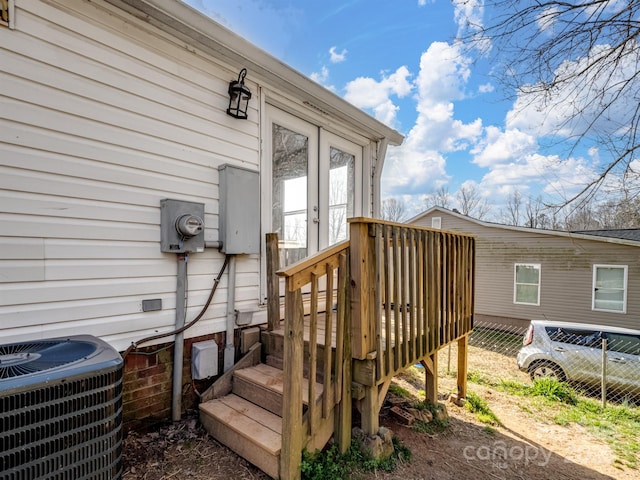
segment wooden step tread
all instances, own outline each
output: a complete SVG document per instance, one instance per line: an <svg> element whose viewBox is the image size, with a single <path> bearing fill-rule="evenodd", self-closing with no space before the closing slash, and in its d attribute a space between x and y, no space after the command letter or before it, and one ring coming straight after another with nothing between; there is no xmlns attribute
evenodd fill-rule
<svg viewBox="0 0 640 480"><path fill-rule="evenodd" d="M239 378L247 381L281 395L283 394L283 371L269 365L263 364L259 364L252 367L237 370L234 375ZM304 378L302 385L303 402L308 405L308 393L309 383L308 379ZM321 383L316 383L315 390L316 402L320 399L323 391L323 387Z"/></svg>
<svg viewBox="0 0 640 480"><path fill-rule="evenodd" d="M229 428L252 443L274 456L279 456L282 442L282 419L276 415L244 399L233 394L200 404L201 412L223 423ZM218 438L222 443L226 443L224 438Z"/></svg>

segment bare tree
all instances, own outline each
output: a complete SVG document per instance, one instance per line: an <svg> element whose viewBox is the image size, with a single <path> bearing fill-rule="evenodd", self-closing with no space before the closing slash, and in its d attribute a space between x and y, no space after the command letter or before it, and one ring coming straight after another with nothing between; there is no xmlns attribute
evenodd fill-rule
<svg viewBox="0 0 640 480"><path fill-rule="evenodd" d="M491 209L486 199L482 199L478 188L472 183L465 183L460 188L456 194L456 198L461 214L482 220L487 215Z"/></svg>
<svg viewBox="0 0 640 480"><path fill-rule="evenodd" d="M522 195L516 190L507 196L505 210L503 213L503 219L504 223L508 225L519 226L521 222Z"/></svg>
<svg viewBox="0 0 640 480"><path fill-rule="evenodd" d="M569 231L592 230L601 228L601 226L595 217L594 212L588 205L575 209L570 215L565 218L565 230Z"/></svg>
<svg viewBox="0 0 640 480"><path fill-rule="evenodd" d="M382 219L395 222L401 222L405 220L406 214L406 208L404 202L392 197L387 199L383 200L382 204L381 213Z"/></svg>
<svg viewBox="0 0 640 480"><path fill-rule="evenodd" d="M424 202L426 208L431 208L435 206L449 209L450 207L451 196L446 186L441 186L437 191L433 191L426 196Z"/></svg>
<svg viewBox="0 0 640 480"><path fill-rule="evenodd" d="M543 202L541 195L534 199L529 198L524 206L525 226L531 228L546 228L547 218L545 214L546 207Z"/></svg>
<svg viewBox="0 0 640 480"><path fill-rule="evenodd" d="M541 113L541 122L545 124L544 135L559 142L571 138L569 153L595 145L609 152L610 157L596 178L588 182L578 194L568 199L567 203L575 200L588 201L598 190L606 179L629 172L640 145L640 42L640 1L583 0L575 1L485 0L484 5L485 25L469 17L466 39L473 45L492 52L499 78L517 90L518 105L524 109L531 107Z"/></svg>

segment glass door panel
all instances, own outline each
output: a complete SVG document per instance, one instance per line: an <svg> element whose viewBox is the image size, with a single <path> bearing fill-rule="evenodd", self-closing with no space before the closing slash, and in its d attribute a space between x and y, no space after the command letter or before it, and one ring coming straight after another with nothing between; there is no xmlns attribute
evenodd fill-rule
<svg viewBox="0 0 640 480"><path fill-rule="evenodd" d="M309 252L307 223L308 214L307 210L309 167L309 139L306 135L299 133L273 122L272 127L272 228L274 232L278 233L281 251L281 265L289 265L307 256Z"/></svg>
<svg viewBox="0 0 640 480"><path fill-rule="evenodd" d="M330 147L329 193L329 246L347 239L347 218L354 217L354 186L355 180L354 176L355 156L349 153L340 150L334 147Z"/></svg>
<svg viewBox="0 0 640 480"><path fill-rule="evenodd" d="M319 211L319 245L321 249L348 239L348 218L362 215L362 173L362 147L334 134L321 130L320 134Z"/></svg>

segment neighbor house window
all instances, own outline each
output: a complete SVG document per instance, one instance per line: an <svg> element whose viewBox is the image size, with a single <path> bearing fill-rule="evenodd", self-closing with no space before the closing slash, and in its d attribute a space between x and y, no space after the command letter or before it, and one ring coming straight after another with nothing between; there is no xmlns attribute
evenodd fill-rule
<svg viewBox="0 0 640 480"><path fill-rule="evenodd" d="M441 229L441 217L432 217L432 226L430 226L434 229Z"/></svg>
<svg viewBox="0 0 640 480"><path fill-rule="evenodd" d="M541 268L540 264L515 264L514 279L515 277L514 288L514 303L519 304L540 305L540 274Z"/></svg>
<svg viewBox="0 0 640 480"><path fill-rule="evenodd" d="M626 313L627 281L627 266L605 265L594 265L593 274L593 290L592 309L597 310L624 313Z"/></svg>

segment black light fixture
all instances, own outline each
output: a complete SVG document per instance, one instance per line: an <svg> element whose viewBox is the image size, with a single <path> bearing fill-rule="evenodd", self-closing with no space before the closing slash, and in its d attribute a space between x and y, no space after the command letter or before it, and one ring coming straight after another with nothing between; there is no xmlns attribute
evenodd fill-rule
<svg viewBox="0 0 640 480"><path fill-rule="evenodd" d="M227 114L233 117L241 119L247 119L247 113L249 98L250 100L252 94L248 87L245 86L244 81L247 71L244 67L240 72L237 80L230 82L228 92L230 97L229 106L227 110Z"/></svg>

